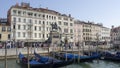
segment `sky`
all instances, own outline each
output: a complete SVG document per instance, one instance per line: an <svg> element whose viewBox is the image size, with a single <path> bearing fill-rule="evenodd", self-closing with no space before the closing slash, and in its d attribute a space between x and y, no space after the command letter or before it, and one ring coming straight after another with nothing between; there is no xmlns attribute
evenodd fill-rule
<svg viewBox="0 0 120 68"><path fill-rule="evenodd" d="M31 6L37 8L41 7L44 8L48 7L48 9L54 10L63 14L71 14L71 16L82 21L86 21L86 22L88 21L96 23L103 23L104 26L110 28L111 28L112 24L113 25L116 27L120 25L119 22L120 24L120 0L0 0L0 18L6 18L7 16L7 12L9 8L13 5L15 5L17 3L25 2L30 3Z"/></svg>

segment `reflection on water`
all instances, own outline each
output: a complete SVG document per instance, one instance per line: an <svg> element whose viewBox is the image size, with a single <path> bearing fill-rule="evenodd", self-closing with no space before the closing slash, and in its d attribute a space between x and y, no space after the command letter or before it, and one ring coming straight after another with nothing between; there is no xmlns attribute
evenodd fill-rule
<svg viewBox="0 0 120 68"><path fill-rule="evenodd" d="M61 68L120 68L120 63L118 62L105 61L99 60L99 61L98 63L95 59L93 62L87 62L76 64L74 64L64 67Z"/></svg>
<svg viewBox="0 0 120 68"><path fill-rule="evenodd" d="M120 68L120 63L115 62L105 61L99 60L99 62L97 62L96 60L92 62L86 62L77 64L73 64L63 67L60 68ZM16 60L15 59L11 59L7 61L8 68L24 68L22 67L18 64L16 64ZM0 68L4 68L4 60L0 60Z"/></svg>
<svg viewBox="0 0 120 68"><path fill-rule="evenodd" d="M17 64L15 59L9 59L11 60L7 60L7 68L23 68L18 64ZM5 61L4 60L0 60L0 68L4 68L4 65Z"/></svg>

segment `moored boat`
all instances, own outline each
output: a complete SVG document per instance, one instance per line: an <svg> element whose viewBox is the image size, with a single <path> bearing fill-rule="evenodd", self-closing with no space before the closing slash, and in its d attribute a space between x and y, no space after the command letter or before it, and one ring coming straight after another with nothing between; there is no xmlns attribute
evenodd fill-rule
<svg viewBox="0 0 120 68"><path fill-rule="evenodd" d="M115 61L120 62L120 52L113 52L115 53L109 52L102 52L101 55L102 55L101 59L104 60Z"/></svg>
<svg viewBox="0 0 120 68"><path fill-rule="evenodd" d="M73 60L78 61L78 58L80 62L91 61L95 59L100 58L100 55L96 53L91 54L90 56L86 55L81 55L69 53L54 53L56 52L52 53L57 57L61 58L62 59L67 59L65 58L70 59L75 59Z"/></svg>
<svg viewBox="0 0 120 68"><path fill-rule="evenodd" d="M38 61L39 60L32 59L30 60L29 61L30 68L51 68L51 66L49 62L47 62L43 63ZM28 62L28 60L23 54L19 53L19 57L20 65L21 63L23 67L27 68Z"/></svg>
<svg viewBox="0 0 120 68"><path fill-rule="evenodd" d="M51 64L52 68L56 68L65 66L70 64L74 61L72 59L67 61L63 60L59 60L55 58L51 57L42 56L36 53L34 53L35 57L40 59L42 62L42 60L46 61L44 60L51 62Z"/></svg>

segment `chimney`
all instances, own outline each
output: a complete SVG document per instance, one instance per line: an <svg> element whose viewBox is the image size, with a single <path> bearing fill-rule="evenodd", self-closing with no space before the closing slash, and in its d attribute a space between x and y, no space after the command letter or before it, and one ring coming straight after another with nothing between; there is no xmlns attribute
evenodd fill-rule
<svg viewBox="0 0 120 68"><path fill-rule="evenodd" d="M22 2L21 5L23 7L30 7L30 5L31 4L27 3Z"/></svg>
<svg viewBox="0 0 120 68"><path fill-rule="evenodd" d="M48 10L48 7L45 8Z"/></svg>
<svg viewBox="0 0 120 68"><path fill-rule="evenodd" d="M114 25L111 26L113 30L114 26Z"/></svg>
<svg viewBox="0 0 120 68"><path fill-rule="evenodd" d="M90 23L90 21L87 22Z"/></svg>
<svg viewBox="0 0 120 68"><path fill-rule="evenodd" d="M71 17L71 14L69 14L69 17Z"/></svg>
<svg viewBox="0 0 120 68"><path fill-rule="evenodd" d="M18 4L17 2L15 6L19 6L19 2Z"/></svg>

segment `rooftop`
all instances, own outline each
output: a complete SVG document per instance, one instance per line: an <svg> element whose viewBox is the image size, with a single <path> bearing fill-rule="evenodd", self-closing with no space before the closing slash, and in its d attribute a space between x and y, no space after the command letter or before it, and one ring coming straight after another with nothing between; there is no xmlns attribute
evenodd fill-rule
<svg viewBox="0 0 120 68"><path fill-rule="evenodd" d="M52 10L48 9L48 7L46 8L35 8L31 7L29 3L26 3L22 2L20 6L17 2L15 6L14 4L10 9L12 8L16 8L28 10L41 12L45 13L49 13L63 16L70 17L71 17L70 13L69 15L59 13L59 12Z"/></svg>
<svg viewBox="0 0 120 68"><path fill-rule="evenodd" d="M102 26L103 27L102 23L98 23L96 24L93 22L88 21L88 22L77 20L76 19L75 24L86 24L91 25Z"/></svg>

